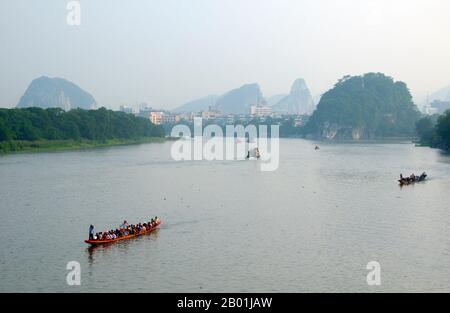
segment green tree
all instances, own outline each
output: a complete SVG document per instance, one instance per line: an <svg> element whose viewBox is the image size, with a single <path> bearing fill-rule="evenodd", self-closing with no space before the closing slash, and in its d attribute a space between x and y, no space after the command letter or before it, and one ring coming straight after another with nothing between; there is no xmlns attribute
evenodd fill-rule
<svg viewBox="0 0 450 313"><path fill-rule="evenodd" d="M450 110L447 110L444 114L439 117L436 127L436 132L442 142L441 147L446 150L450 150Z"/></svg>
<svg viewBox="0 0 450 313"><path fill-rule="evenodd" d="M165 137L164 128L152 124L150 120L121 112L116 112L102 108L98 110L87 110L77 109L67 112L57 109L25 108L23 109L0 109L0 141L17 140L34 141L40 139L52 140L63 139L71 139L78 140L83 139L99 141L105 141L109 139L136 139L142 137Z"/></svg>
<svg viewBox="0 0 450 313"><path fill-rule="evenodd" d="M435 131L435 124L432 119L432 118L428 116L420 119L416 124L416 130L422 144L430 145Z"/></svg>
<svg viewBox="0 0 450 313"><path fill-rule="evenodd" d="M420 115L416 107L412 101L412 97L406 85L402 82L395 82L392 78L380 73L369 73L362 76L346 76L337 82L335 86L323 95L316 109L303 131L307 134L320 137L325 130L336 129L338 137L351 137L353 130L362 131L364 138L404 136L415 136L415 124Z"/></svg>
<svg viewBox="0 0 450 313"><path fill-rule="evenodd" d="M5 122L0 117L0 142L3 141L7 141L11 139L12 137L11 131L10 130L7 126Z"/></svg>

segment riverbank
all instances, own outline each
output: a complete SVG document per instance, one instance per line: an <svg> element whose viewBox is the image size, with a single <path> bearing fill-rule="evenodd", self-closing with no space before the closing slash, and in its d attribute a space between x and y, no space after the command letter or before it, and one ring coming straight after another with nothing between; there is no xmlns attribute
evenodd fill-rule
<svg viewBox="0 0 450 313"><path fill-rule="evenodd" d="M173 140L175 139L164 137L141 137L143 138L131 139L111 139L103 141L88 140L84 139L80 140L48 140L26 141L19 141L17 140L0 142L0 155L4 154L19 153L50 152L72 150L76 150L97 148L106 147L128 145L132 145L148 143L162 143L169 140Z"/></svg>
<svg viewBox="0 0 450 313"><path fill-rule="evenodd" d="M447 147L443 145L438 145L427 142L424 142L418 141L413 143L416 145L414 146L419 147L426 147L434 149L438 149L442 151L444 153L450 153L450 147Z"/></svg>

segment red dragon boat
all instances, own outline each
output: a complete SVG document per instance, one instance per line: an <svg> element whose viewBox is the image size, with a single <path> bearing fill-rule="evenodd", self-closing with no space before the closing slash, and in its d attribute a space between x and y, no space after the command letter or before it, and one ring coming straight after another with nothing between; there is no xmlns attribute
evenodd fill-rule
<svg viewBox="0 0 450 313"><path fill-rule="evenodd" d="M116 242L133 238L148 234L152 232L156 229L158 228L161 223L160 219L156 223L156 225L150 228L140 232L136 234L119 237L115 239L105 240L85 240L84 242L91 245L91 246L95 246L99 245L108 244Z"/></svg>

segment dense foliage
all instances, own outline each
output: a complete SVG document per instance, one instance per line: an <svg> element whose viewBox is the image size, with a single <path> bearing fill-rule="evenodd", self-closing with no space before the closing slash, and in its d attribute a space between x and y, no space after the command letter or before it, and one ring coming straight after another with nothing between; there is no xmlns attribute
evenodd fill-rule
<svg viewBox="0 0 450 313"><path fill-rule="evenodd" d="M419 135L421 144L446 150L450 150L450 109L443 114L439 116L431 116L424 117L417 122L416 125L417 134Z"/></svg>
<svg viewBox="0 0 450 313"><path fill-rule="evenodd" d="M33 108L17 109L0 109L0 141L9 141L18 140L25 141L48 140L67 140L65 139L77 140L86 139L100 142L111 139L131 139L143 137L164 137L164 132L163 128L153 125L149 120L121 112L116 112L102 108L98 110L87 110L77 109L66 112L58 108L41 109L33 106Z"/></svg>
<svg viewBox="0 0 450 313"><path fill-rule="evenodd" d="M412 97L405 83L401 82L395 82L392 78L380 73L370 73L362 76L345 76L330 90L324 94L304 130L308 134L312 134L316 136L323 136L323 132L332 127L341 137L347 137L356 129L362 133L364 138L414 136L414 126L420 115L416 107L412 101Z"/></svg>

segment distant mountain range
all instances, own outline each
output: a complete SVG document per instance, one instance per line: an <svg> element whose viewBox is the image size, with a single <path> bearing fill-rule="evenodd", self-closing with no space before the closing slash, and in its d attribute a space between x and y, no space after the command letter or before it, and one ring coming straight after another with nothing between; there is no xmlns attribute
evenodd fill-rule
<svg viewBox="0 0 450 313"><path fill-rule="evenodd" d="M290 94L283 98L277 103L273 107L273 111L278 112L292 114L310 114L314 111L315 107L311 94L308 88L304 79L297 79L293 84L291 88Z"/></svg>
<svg viewBox="0 0 450 313"><path fill-rule="evenodd" d="M290 114L309 114L313 112L315 107L313 99L304 79L297 79L292 86L289 94L281 94L266 98L265 99L260 87L257 83L247 84L235 89L230 90L221 96L212 95L189 102L174 110L174 112L193 112L208 111L211 107L221 112L235 114L246 114L250 112L250 105L271 106L274 112Z"/></svg>
<svg viewBox="0 0 450 313"><path fill-rule="evenodd" d="M32 81L17 105L18 108L33 107L47 108L58 107L67 110L76 108L87 109L96 109L97 103L91 94L85 91L75 84L63 78L50 78L46 76L42 76Z"/></svg>
<svg viewBox="0 0 450 313"><path fill-rule="evenodd" d="M197 112L204 111L208 111L210 107L214 107L216 103L220 96L216 95L211 95L195 100L186 103L174 110L173 111L177 113Z"/></svg>
<svg viewBox="0 0 450 313"><path fill-rule="evenodd" d="M220 112L236 114L242 114L249 113L251 105L259 105L263 100L263 96L260 88L257 83L243 85L241 88L234 89L226 93L219 98L216 103L216 109L220 111Z"/></svg>
<svg viewBox="0 0 450 313"><path fill-rule="evenodd" d="M257 83L246 84L238 88L233 89L221 95L211 95L190 101L173 110L175 113L207 111L213 109L226 113L237 114L248 114L251 105L270 106L274 112L289 114L312 114L315 109L315 102L321 101L321 96L314 100L308 87L304 79L299 78L293 83L289 94L279 94L265 98L260 87ZM17 105L18 108L30 107L39 107L44 108L57 107L67 110L76 108L89 109L93 109L97 108L97 103L93 96L89 93L70 81L65 79L56 77L52 78L46 76L42 76L32 81L19 101ZM450 85L431 94L428 98L429 104L436 100L446 102L450 101Z"/></svg>
<svg viewBox="0 0 450 313"><path fill-rule="evenodd" d="M212 109L218 110L225 113L240 114L248 113L252 104L262 103L264 100L261 90L258 84L254 83L252 84L247 84L235 89L231 90L220 96L212 95L188 102L173 110L175 112L193 112L208 111Z"/></svg>
<svg viewBox="0 0 450 313"><path fill-rule="evenodd" d="M266 98L266 102L268 106L272 107L278 103L280 101L287 96L289 95L287 94L279 94L277 95L276 95Z"/></svg>

